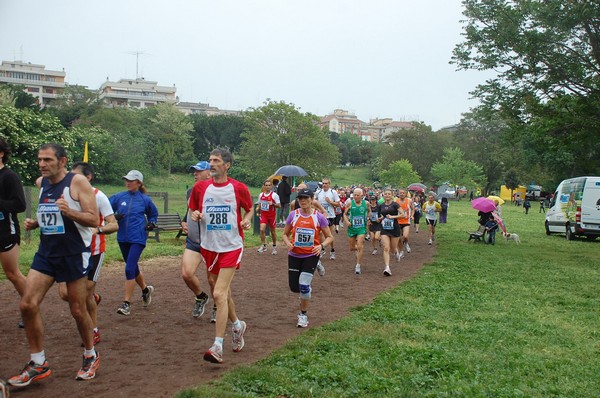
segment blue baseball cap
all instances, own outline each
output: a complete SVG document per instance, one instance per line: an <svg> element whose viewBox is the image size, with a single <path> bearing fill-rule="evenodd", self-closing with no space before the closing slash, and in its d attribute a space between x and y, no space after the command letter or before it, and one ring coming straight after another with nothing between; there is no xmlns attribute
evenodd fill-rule
<svg viewBox="0 0 600 398"><path fill-rule="evenodd" d="M190 166L190 171L192 171L192 169L199 171L210 170L210 164L206 161L201 161L196 164L197 165Z"/></svg>

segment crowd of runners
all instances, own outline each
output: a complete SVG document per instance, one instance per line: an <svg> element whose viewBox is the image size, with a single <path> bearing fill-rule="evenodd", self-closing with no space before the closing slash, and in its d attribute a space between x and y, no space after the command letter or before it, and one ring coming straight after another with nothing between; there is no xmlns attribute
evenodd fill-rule
<svg viewBox="0 0 600 398"><path fill-rule="evenodd" d="M181 227L187 236L181 262L181 277L193 296L192 317L202 317L211 298L213 303L210 319L215 325L215 340L202 357L212 363L223 363L223 347L228 321L231 325L232 351L239 352L245 347L244 335L248 327L238 316L231 288L235 272L241 265L244 248L244 231L250 230L253 213L259 214L261 243L257 253L268 254L267 229L271 240L270 257L277 261L282 242L287 252L289 290L299 295L299 311L296 316L296 325L303 328L309 325L308 313L314 273L325 277L324 260L336 261L335 247L347 242L356 259L349 271L362 276L365 251L373 256L382 255L383 277L392 275L391 258L399 262L410 251L410 232L419 233L420 221L426 219L430 246L435 238L435 227L441 208L434 195L400 189L376 189L360 185L335 189L330 178L323 178L318 189L314 192L303 183L291 188L284 177L282 181L265 180L256 204L252 200L247 186L227 175L234 159L226 149L214 149L208 159L190 167L196 184L187 193L188 209ZM125 190L109 197L91 185L94 170L85 162L76 162L67 170L68 156L63 146L45 143L39 150L37 160L41 176L36 182L40 192L36 219L25 219L23 225L26 230L40 229L40 245L26 277L18 269L20 230L17 214L25 210L25 200L22 186L17 175L5 166L10 154L10 145L0 139L0 260L3 270L21 297L20 310L31 357L21 372L7 381L11 386L22 387L52 375L43 347L44 333L40 306L51 286L57 281L61 298L68 302L84 347L82 368L76 374L76 380L91 380L100 366L100 356L95 346L101 341L96 310L102 298L95 288L103 262L106 245L105 235L115 233L125 264L125 286L122 304L115 311L118 316L129 316L134 309L133 295L137 285L140 289L142 306L150 306L155 288L146 282L139 266L139 259L146 245L147 232L157 227L158 210L146 192L141 171L132 170L123 176ZM206 285L197 274L198 267L206 268ZM284 225L278 246L277 220Z"/></svg>

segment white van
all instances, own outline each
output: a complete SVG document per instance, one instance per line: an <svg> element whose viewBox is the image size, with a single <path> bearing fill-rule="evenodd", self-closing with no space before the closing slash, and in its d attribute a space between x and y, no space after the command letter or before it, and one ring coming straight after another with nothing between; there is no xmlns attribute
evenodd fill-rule
<svg viewBox="0 0 600 398"><path fill-rule="evenodd" d="M547 236L553 233L565 233L568 240L572 240L577 236L585 236L590 239L594 239L600 235L600 177L579 177L565 180L560 183L550 203L546 216L545 227Z"/></svg>

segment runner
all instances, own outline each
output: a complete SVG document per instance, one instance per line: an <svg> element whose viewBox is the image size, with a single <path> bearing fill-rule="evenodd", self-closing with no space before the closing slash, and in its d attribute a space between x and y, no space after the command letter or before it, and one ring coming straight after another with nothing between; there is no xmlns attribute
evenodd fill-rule
<svg viewBox="0 0 600 398"><path fill-rule="evenodd" d="M422 215L422 204L423 200L421 196L418 192L416 192L413 198L414 213L413 217L414 221L415 233L419 233L420 219Z"/></svg>
<svg viewBox="0 0 600 398"><path fill-rule="evenodd" d="M400 205L393 200L393 194L390 188L384 190L383 198L384 202L379 207L379 217L378 219L382 226L381 237L381 241L384 251L383 250L384 270L384 276L391 276L392 274L389 266L390 262L390 253L396 253L398 241L400 237L401 233L398 223L398 218L405 216L403 211L400 207Z"/></svg>
<svg viewBox="0 0 600 398"><path fill-rule="evenodd" d="M432 245L432 243L435 239L435 227L437 223L437 217L436 213L442 212L442 208L439 202L435 201L435 192L429 192L428 197L428 201L424 205L424 211L429 233L429 238L428 245Z"/></svg>
<svg viewBox="0 0 600 398"><path fill-rule="evenodd" d="M93 345L93 324L86 307L87 290L86 286L92 234L90 227L95 228L98 224L98 212L93 189L85 177L66 171L67 154L64 148L57 144L44 144L38 151L38 164L43 178L37 179L41 189L37 214L37 220L25 219L24 228L29 231L40 227L40 243L26 279L25 291L20 304L21 313L25 323L25 329L30 350L30 360L19 375L9 378L8 384L20 387L28 386L31 382L45 378L52 374L43 347L43 323L40 310L40 306L47 292L54 282L66 282L71 313L76 322L79 333L84 345L83 364L76 377L77 381L93 379L100 364L100 358Z"/></svg>
<svg viewBox="0 0 600 398"><path fill-rule="evenodd" d="M295 209L287 218L283 233L282 239L288 248L288 279L290 290L295 293L300 293L300 312L297 316L297 327L307 328L309 324L307 313L312 291L311 285L315 269L319 260L320 254L325 245L332 242L333 238L328 221L322 214L313 209L311 205L313 194L311 190L304 188L298 192L298 199L300 207ZM325 235L326 239L320 244L320 231Z"/></svg>
<svg viewBox="0 0 600 398"><path fill-rule="evenodd" d="M191 221L191 213L187 210L182 223L182 228L186 235L186 246L183 253L181 271L183 280L195 296L194 305L192 312L192 316L196 318L201 317L204 313L209 297L202 289L200 281L196 274L198 268L202 261L200 253L200 234L199 223ZM194 180L196 182L210 179L210 164L206 161L200 161L196 165L190 166L189 170L193 172ZM186 195L189 204L190 197L193 188L189 188ZM213 306L211 321L213 323L213 316L216 316L216 306ZM211 294L214 286L210 286Z"/></svg>
<svg viewBox="0 0 600 398"><path fill-rule="evenodd" d="M404 212L405 216L398 219L398 223L401 230L401 238L399 241L398 250L396 253L396 257L398 261L404 256L404 249L408 253L412 252L410 246L408 242L410 230L410 221L413 217L414 212L414 208L413 203L411 199L407 197L407 191L404 189L400 189L398 193L398 197L397 202L400 206Z"/></svg>
<svg viewBox="0 0 600 398"><path fill-rule="evenodd" d="M124 301L117 310L118 314L129 316L131 312L131 299L136 283L142 291L142 303L145 308L151 304L154 287L146 284L145 279L139 268L139 260L147 241L147 231L155 228L158 215L158 211L150 197L146 195L147 190L143 182L143 174L137 170L131 170L123 178L126 190L111 196L109 200L119 224L117 239L125 264L125 273L126 279L124 293Z"/></svg>
<svg viewBox="0 0 600 398"><path fill-rule="evenodd" d="M371 210L368 224L369 226L369 232L372 248L372 255L378 255L378 248L380 245L381 223L379 221L379 206L377 203L377 199L375 195L371 195L369 199L370 205L370 210Z"/></svg>
<svg viewBox="0 0 600 398"><path fill-rule="evenodd" d="M3 139L0 139L0 263L6 276L11 282L18 293L22 297L25 290L25 277L21 272L19 268L20 238L20 227L17 214L26 211L26 204L24 192L19 176L13 171L6 167L11 152L9 144ZM19 323L19 327L24 327L22 319Z"/></svg>
<svg viewBox="0 0 600 398"><path fill-rule="evenodd" d="M363 198L363 190L357 187L353 192L353 198L346 205L343 216L344 221L348 228L347 232L349 239L350 251L356 251L356 258L357 262L355 266L355 274L361 274L361 266L363 255L364 240L366 232L367 222L370 216L370 206Z"/></svg>
<svg viewBox="0 0 600 398"><path fill-rule="evenodd" d="M250 230L253 213L252 199L246 185L238 181L228 177L227 173L232 164L232 156L228 150L217 148L211 152L209 160L212 179L198 182L193 188L189 203L193 221L200 221L201 247L201 254L209 272L209 277L214 283L213 297L217 307L217 312L214 343L204 355L204 360L215 363L223 363L223 341L228 318L232 323L233 351L238 352L242 350L245 344L243 336L246 330L246 323L238 319L230 286L236 270L240 267L244 242L243 230ZM242 220L242 209L245 213Z"/></svg>
<svg viewBox="0 0 600 398"><path fill-rule="evenodd" d="M335 227L335 207L340 206L340 202L339 196L335 190L331 188L331 182L329 178L322 178L322 189L317 192L316 198L327 212L327 217L331 233L333 234ZM335 252L334 243L332 240L331 244L330 259L335 261Z"/></svg>
<svg viewBox="0 0 600 398"><path fill-rule="evenodd" d="M92 229L92 237L90 265L87 277L87 293L86 306L93 325L93 340L94 346L101 341L97 318L97 306L101 300L101 295L95 292L96 285L99 278L104 259L106 247L106 239L105 235L113 233L118 230L118 224L115 218L109 201L106 195L97 188L93 188L99 215L98 226ZM92 167L87 162L76 162L72 165L71 172L82 175L91 183L94 175ZM68 301L68 296L67 287L65 282L59 282L59 295L64 301Z"/></svg>
<svg viewBox="0 0 600 398"><path fill-rule="evenodd" d="M276 225L277 209L281 208L280 199L277 193L272 191L272 182L269 180L265 180L263 184L261 192L259 196L256 211L260 211L260 233L261 245L257 251L260 253L267 251L266 242L266 228L269 226L272 242L272 256L277 254L276 242L277 238L276 233Z"/></svg>

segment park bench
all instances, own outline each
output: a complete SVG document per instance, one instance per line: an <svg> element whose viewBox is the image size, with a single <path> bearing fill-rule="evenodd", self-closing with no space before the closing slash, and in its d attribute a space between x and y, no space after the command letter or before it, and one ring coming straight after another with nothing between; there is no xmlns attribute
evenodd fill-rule
<svg viewBox="0 0 600 398"><path fill-rule="evenodd" d="M160 232L167 231L179 231L175 238L178 238L185 234L181 226L182 219L178 213L165 213L163 214L159 214L157 219L156 228L148 231L147 234L148 238L154 239L158 242L160 242Z"/></svg>
<svg viewBox="0 0 600 398"><path fill-rule="evenodd" d="M479 229L476 231L471 232L467 232L469 235L468 241L472 240L475 242L479 241L481 242L485 242L485 227L480 225Z"/></svg>

